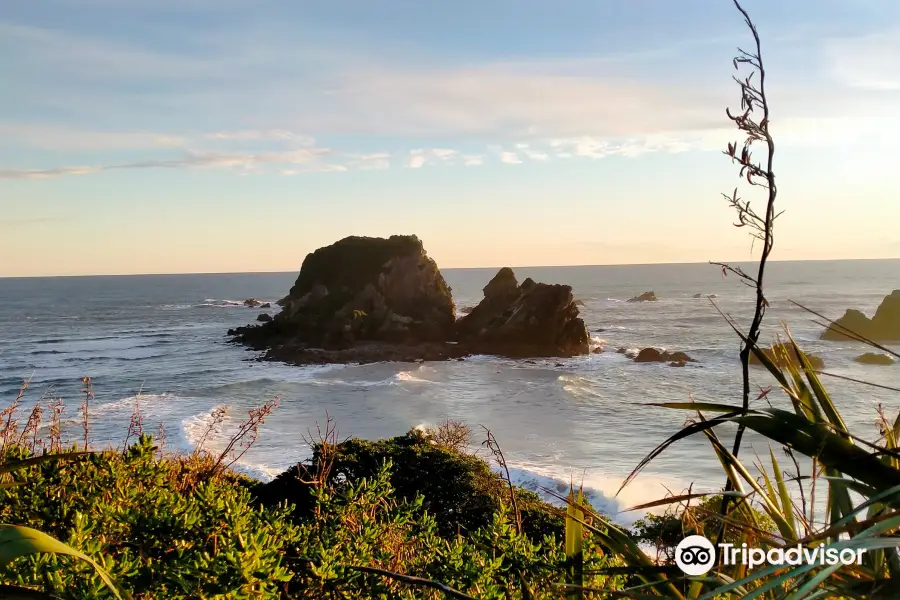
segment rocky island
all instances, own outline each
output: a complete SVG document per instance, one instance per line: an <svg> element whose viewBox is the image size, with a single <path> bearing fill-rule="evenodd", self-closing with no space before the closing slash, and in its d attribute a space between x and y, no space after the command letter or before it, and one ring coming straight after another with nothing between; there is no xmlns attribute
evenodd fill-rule
<svg viewBox="0 0 900 600"><path fill-rule="evenodd" d="M852 339L850 335L846 335L846 330L872 341L900 341L900 290L895 290L884 298L871 319L859 310L848 309L843 316L835 321L835 325L827 328L822 335L822 339L829 340L843 340Z"/></svg>
<svg viewBox="0 0 900 600"><path fill-rule="evenodd" d="M297 279L287 296L278 302L283 309L269 321L228 331L234 341L266 353L263 358L301 364L395 361L442 360L476 354L491 354L515 357L562 357L589 353L589 337L574 300L570 286L538 283L528 279L519 285L511 268L502 268L483 290L485 298L458 322L450 288L416 236L397 236L388 239L352 236L310 253L304 261Z"/></svg>

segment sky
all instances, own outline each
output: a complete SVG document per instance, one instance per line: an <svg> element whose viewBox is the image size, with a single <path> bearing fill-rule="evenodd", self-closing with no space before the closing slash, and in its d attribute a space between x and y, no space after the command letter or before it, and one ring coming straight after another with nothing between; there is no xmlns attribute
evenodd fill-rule
<svg viewBox="0 0 900 600"><path fill-rule="evenodd" d="M737 170L721 152L728 142L741 139L724 108L741 109L732 60L737 46L752 48L752 38L730 0L460 0L445 3L404 0L34 0L0 5L0 276L271 271L296 271L307 253L349 235L417 234L441 267L664 263L752 259L748 232L731 226L734 216L721 194L735 189L762 210L761 192L742 186ZM892 0L743 0L760 31L771 108L780 217L773 259L900 258L900 172L895 161L900 122L900 2Z"/></svg>

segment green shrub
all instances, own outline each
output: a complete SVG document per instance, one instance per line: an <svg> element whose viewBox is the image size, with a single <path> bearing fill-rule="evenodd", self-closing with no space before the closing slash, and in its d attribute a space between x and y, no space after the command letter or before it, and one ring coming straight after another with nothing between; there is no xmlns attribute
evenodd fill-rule
<svg viewBox="0 0 900 600"><path fill-rule="evenodd" d="M415 429L403 436L375 441L351 439L332 446L315 445L313 459L290 469L271 482L256 487L253 491L261 503L271 506L287 502L295 505L297 519L306 519L316 502L310 482L325 461L332 461L328 482L339 490L349 483L376 476L385 462L391 462L390 482L400 500L412 501L421 494L424 508L437 519L439 532L444 538L475 531L491 524L502 503L510 501L509 485L479 457L436 443ZM545 535L554 535L561 539L564 519L550 506L533 493L517 487L516 494L525 532L533 541L541 541Z"/></svg>
<svg viewBox="0 0 900 600"><path fill-rule="evenodd" d="M210 458L159 458L150 438L143 435L125 454L108 451L70 462L48 462L25 468L11 475L21 485L0 489L0 521L41 529L92 558L111 575L117 586L137 600L156 598L444 598L441 590L397 580L397 574L434 581L483 599L521 597L523 579L536 598L558 597L558 584L563 581L566 559L560 538L550 535L536 540L517 532L514 517L503 500L493 504L462 535L447 533L438 516L427 511L424 497L418 493L407 500L395 494L392 485L398 471L386 460L368 476L346 469L351 478L305 488L311 499L303 519L285 503L262 508L251 501L252 480L225 471L210 476ZM0 583L39 589L65 600L107 598L112 595L92 567L63 556L41 554L20 558L0 569ZM587 535L585 542L585 568L597 570L612 564ZM481 464L477 473L492 475L485 462L459 454L457 466ZM610 587L620 585L615 577L592 575L585 582ZM27 449L11 447L12 458L28 455ZM431 503L446 511L459 506ZM448 450L434 456L450 461ZM433 455L422 446L417 449L427 456Z"/></svg>
<svg viewBox="0 0 900 600"><path fill-rule="evenodd" d="M287 509L258 509L251 506L249 490L230 474L205 480L202 460L157 459L150 438L144 436L124 455L107 451L77 462L47 463L17 472L14 477L25 484L0 491L0 522L30 526L52 535L93 558L110 573L120 587L131 592L135 598L241 598L276 597L278 588L292 576L283 561L284 551L299 539L299 530L289 522ZM41 588L65 599L107 598L112 597L92 568L55 555L39 555L20 559L0 570L0 581Z"/></svg>

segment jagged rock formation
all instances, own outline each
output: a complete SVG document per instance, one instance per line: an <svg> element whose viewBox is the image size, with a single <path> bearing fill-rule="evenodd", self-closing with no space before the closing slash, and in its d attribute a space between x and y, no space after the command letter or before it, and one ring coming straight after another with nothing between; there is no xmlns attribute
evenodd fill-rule
<svg viewBox="0 0 900 600"><path fill-rule="evenodd" d="M641 294L637 296L631 298L626 302L654 302L659 301L654 291L649 291Z"/></svg>
<svg viewBox="0 0 900 600"><path fill-rule="evenodd" d="M513 357L556 356L564 357L590 353L590 339L585 325L579 314L570 286L538 283L528 278L519 286L512 270L505 267L499 271L483 290L485 298L468 314L457 321L458 341L470 352L482 354L496 354Z"/></svg>
<svg viewBox="0 0 900 600"><path fill-rule="evenodd" d="M266 358L303 364L345 362L441 360L475 354L496 354L514 357L543 356L571 356L590 353L589 337L568 286L537 283L529 279L519 286L511 269L502 268L483 290L485 299L457 322L452 295L435 262L428 257L420 240L414 236L393 236L389 239L350 237L308 255L289 294L277 303L283 309L270 321L229 331L234 340L257 350L267 350Z"/></svg>
<svg viewBox="0 0 900 600"><path fill-rule="evenodd" d="M763 348L762 353L777 366L783 368L787 366L792 361L797 365L796 355L792 346L786 343L774 344L771 348ZM809 362L813 369L819 370L824 368L824 361L820 356L804 352L803 354ZM751 352L749 356L749 364L760 365L762 364L755 354Z"/></svg>
<svg viewBox="0 0 900 600"><path fill-rule="evenodd" d="M415 236L394 236L387 238L347 237L309 254L303 262L299 276L287 296L278 302L283 308L271 321L259 326L243 327L230 332L237 340L257 349L268 349L270 358L291 358L299 362L340 362L377 360L382 355L397 357L401 360L441 354L440 347L417 352L401 348L422 344L442 345L454 335L455 309L450 290L433 260L427 256L421 241ZM390 350L378 344L398 346Z"/></svg>
<svg viewBox="0 0 900 600"><path fill-rule="evenodd" d="M900 341L900 290L894 290L891 294L885 297L871 319L861 312L854 309L848 309L844 315L835 322L839 327L831 326L824 331L821 337L826 340L847 340L852 338L844 333L843 328L847 329L856 334L873 341Z"/></svg>
<svg viewBox="0 0 900 600"><path fill-rule="evenodd" d="M855 362L872 365L889 366L894 364L895 360L889 355L878 353L865 353L853 359Z"/></svg>

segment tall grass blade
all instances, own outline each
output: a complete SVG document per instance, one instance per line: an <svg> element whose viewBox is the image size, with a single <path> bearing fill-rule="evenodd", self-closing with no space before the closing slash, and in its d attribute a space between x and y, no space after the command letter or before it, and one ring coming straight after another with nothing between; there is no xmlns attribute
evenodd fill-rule
<svg viewBox="0 0 900 600"><path fill-rule="evenodd" d="M33 554L44 553L68 555L85 562L91 565L103 582L118 600L124 599L117 589L111 578L102 567L91 558L46 534L28 527L3 524L0 528L0 566L6 566L17 558Z"/></svg>

